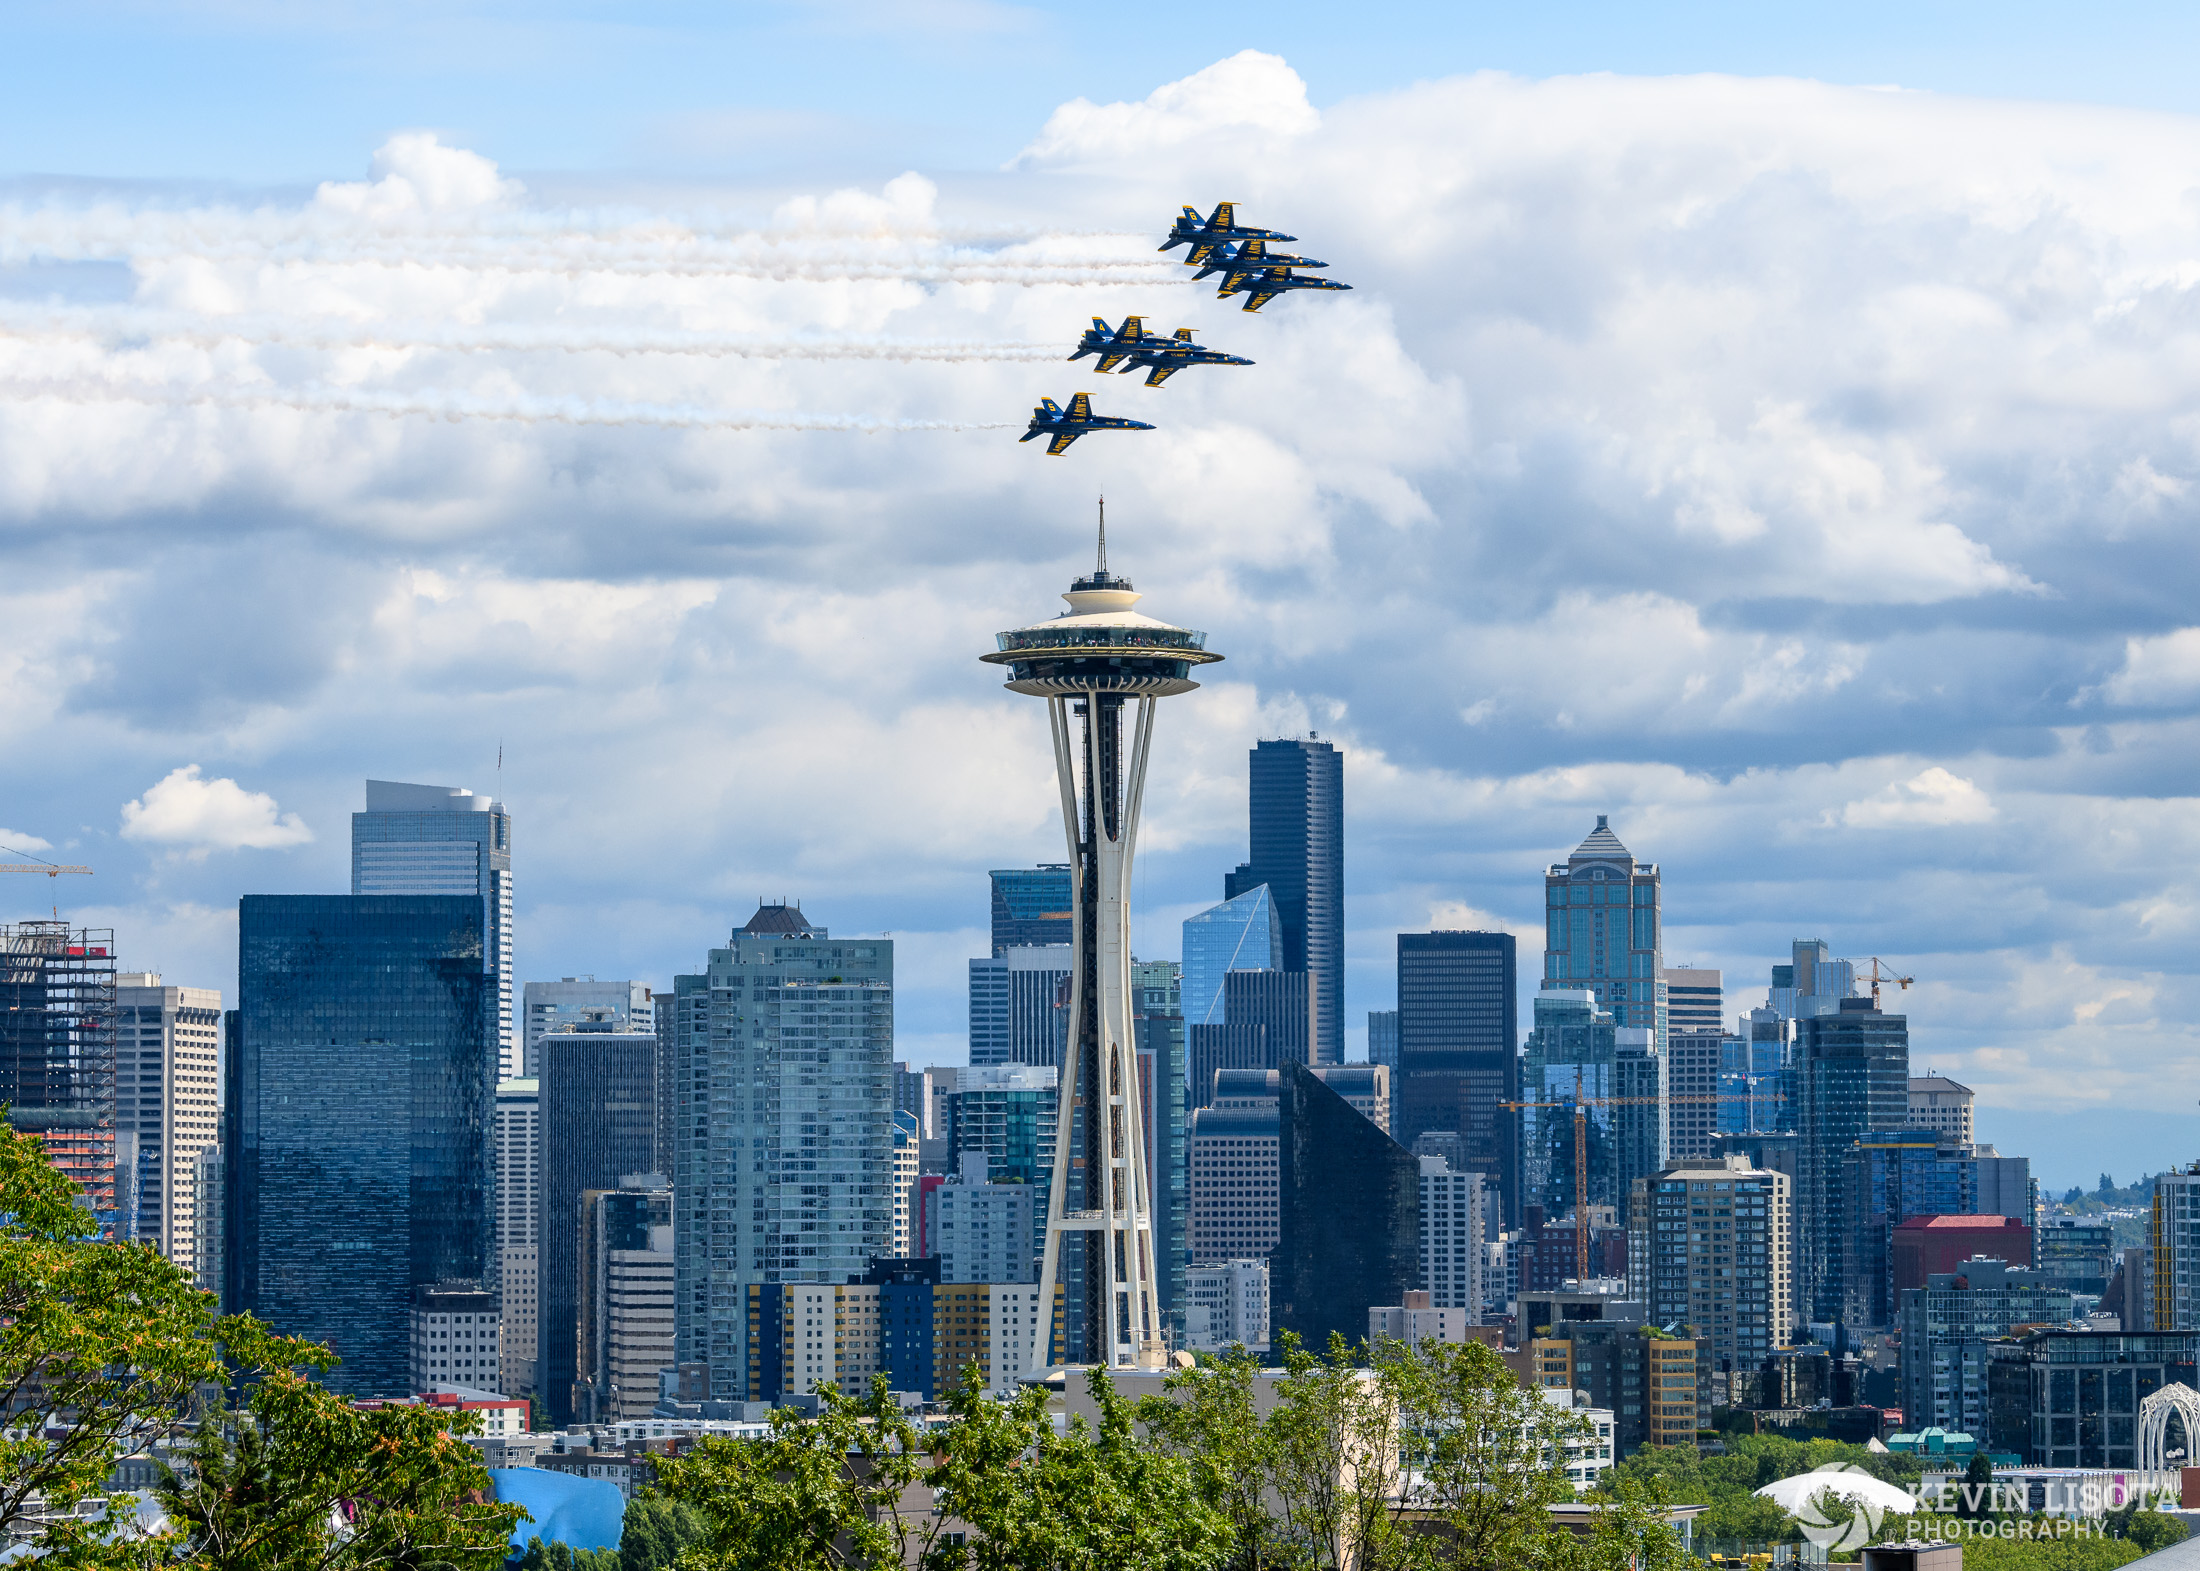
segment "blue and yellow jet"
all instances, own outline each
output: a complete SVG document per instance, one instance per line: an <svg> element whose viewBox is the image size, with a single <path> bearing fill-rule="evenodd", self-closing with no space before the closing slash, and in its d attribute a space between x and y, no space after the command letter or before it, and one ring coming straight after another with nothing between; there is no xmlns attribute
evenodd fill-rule
<svg viewBox="0 0 2200 1571"><path fill-rule="evenodd" d="M1256 272L1275 267L1326 269L1327 262L1281 252L1270 252L1263 240L1247 240L1236 244L1216 247L1199 266L1192 281L1197 282L1216 272L1231 276Z"/></svg>
<svg viewBox="0 0 2200 1571"><path fill-rule="evenodd" d="M1050 399L1044 399L1034 411L1027 431L1018 441L1027 442L1041 435L1049 436L1048 456L1060 456L1080 437L1092 431L1109 429L1152 430L1153 425L1120 417L1101 417L1092 414L1088 394L1081 392L1072 396L1067 412Z"/></svg>
<svg viewBox="0 0 2200 1571"><path fill-rule="evenodd" d="M1246 312L1254 312L1279 295L1293 290L1308 289L1340 291L1349 290L1352 286L1333 280L1296 275L1289 267L1274 267L1257 274L1232 273L1224 279L1218 291L1218 298L1240 293L1250 296L1242 308Z"/></svg>
<svg viewBox="0 0 2200 1571"><path fill-rule="evenodd" d="M1145 333L1141 316L1128 316L1120 329L1110 330L1104 319L1096 317L1069 359L1074 361L1092 353L1099 356L1098 371L1109 372L1121 367L1127 372L1143 368L1149 370L1145 386L1158 387L1177 371L1196 364L1251 365L1251 360L1210 350L1193 341L1191 328L1180 328L1171 339Z"/></svg>
<svg viewBox="0 0 2200 1571"><path fill-rule="evenodd" d="M1296 237L1276 231L1238 226L1235 221L1233 202L1218 203L1209 219L1202 221L1196 209L1187 204L1173 225L1168 238L1158 249L1165 252L1180 244L1192 246L1188 261L1195 264L1202 262L1213 248L1226 242L1253 240L1292 242Z"/></svg>

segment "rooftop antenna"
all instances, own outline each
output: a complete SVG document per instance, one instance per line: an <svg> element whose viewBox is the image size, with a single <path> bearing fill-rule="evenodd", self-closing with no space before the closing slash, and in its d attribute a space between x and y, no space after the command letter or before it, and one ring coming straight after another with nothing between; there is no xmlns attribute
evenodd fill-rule
<svg viewBox="0 0 2200 1571"><path fill-rule="evenodd" d="M1099 517L1097 577L1104 579L1106 575L1105 510L1105 500L1103 494L1099 498Z"/></svg>

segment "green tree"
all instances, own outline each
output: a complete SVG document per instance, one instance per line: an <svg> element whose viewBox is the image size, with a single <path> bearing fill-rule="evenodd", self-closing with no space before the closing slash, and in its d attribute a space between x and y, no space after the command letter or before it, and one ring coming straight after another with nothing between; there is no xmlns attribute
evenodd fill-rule
<svg viewBox="0 0 2200 1571"><path fill-rule="evenodd" d="M101 1243L91 1235L92 1216L76 1204L77 1187L47 1161L39 1140L10 1128L0 1106L0 1408L10 1427L0 1433L0 1541L27 1532L34 1511L70 1511L105 1494L104 1484L118 1458L141 1453L179 1415L189 1411L200 1388L220 1382L223 1369L208 1328L213 1300L148 1245ZM64 1523L42 1536L42 1550L73 1556L102 1536L83 1523Z"/></svg>
<svg viewBox="0 0 2200 1571"><path fill-rule="evenodd" d="M1260 1364L1241 1345L1218 1354L1203 1355L1194 1368L1174 1372L1165 1380L1163 1393L1142 1399L1136 1416L1149 1441L1183 1463L1201 1499L1222 1517L1228 1547L1219 1563L1230 1571L1258 1571L1280 1558L1280 1536L1265 1503L1271 1464L1268 1431L1257 1412L1255 1389Z"/></svg>
<svg viewBox="0 0 2200 1571"><path fill-rule="evenodd" d="M1966 1520L1981 1520L1997 1515L1991 1457L1983 1450L1976 1450L1966 1467L1959 1492L1955 1515Z"/></svg>

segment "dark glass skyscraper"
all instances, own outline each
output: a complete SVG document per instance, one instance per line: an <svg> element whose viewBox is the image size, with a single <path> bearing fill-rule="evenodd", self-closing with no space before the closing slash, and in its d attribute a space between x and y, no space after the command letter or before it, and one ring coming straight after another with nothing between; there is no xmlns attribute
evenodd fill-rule
<svg viewBox="0 0 2200 1571"><path fill-rule="evenodd" d="M991 870L991 954L999 958L1011 947L1071 945L1073 938L1073 908L1070 867L1066 864L1043 864L1030 869Z"/></svg>
<svg viewBox="0 0 2200 1571"><path fill-rule="evenodd" d="M1173 962L1133 962L1132 981L1135 1041L1140 1060L1152 1207L1157 1300L1174 1329L1181 1332L1188 1247L1188 1165L1185 1044L1185 1024L1181 1010L1181 968Z"/></svg>
<svg viewBox="0 0 2200 1571"><path fill-rule="evenodd" d="M1272 1325L1297 1333L1309 1349L1325 1351L1332 1329L1356 1343L1367 1336L1370 1306L1404 1303L1403 1293L1419 1281L1420 1162L1302 1064L1288 1063L1281 1067L1279 1089L1278 1244L1272 1259Z"/></svg>
<svg viewBox="0 0 2200 1571"><path fill-rule="evenodd" d="M1481 1172L1501 1194L1506 1227L1518 1227L1520 1199L1516 1116L1498 1104L1520 1099L1517 1009L1517 945L1512 934L1475 931L1440 931L1397 935L1398 994L1394 1133L1408 1149L1424 1131L1458 1132L1468 1170ZM1374 1016L1370 1016L1370 1051L1374 1050Z"/></svg>
<svg viewBox="0 0 2200 1571"><path fill-rule="evenodd" d="M538 1196L538 1330L535 1390L542 1413L560 1428L575 1419L574 1383L591 1372L580 1356L581 1248L583 1193L619 1189L623 1179L657 1171L655 1095L657 1044L653 1033L548 1032L537 1043L541 1144Z"/></svg>
<svg viewBox="0 0 2200 1571"><path fill-rule="evenodd" d="M1310 1063L1323 1064L1343 1062L1343 910L1342 755L1332 743L1312 738L1263 740L1252 750L1250 766L1250 861L1226 878L1226 899L1265 883L1274 897L1282 929L1283 970L1309 973L1312 1016Z"/></svg>
<svg viewBox="0 0 2200 1571"><path fill-rule="evenodd" d="M496 978L483 966L485 905L479 896L245 896L240 903L237 1032L225 1069L224 1141L229 1192L224 1308L256 1315L291 1334L332 1345L343 1361L324 1377L335 1390L358 1395L410 1395L410 1312L414 1288L435 1285L495 1289L492 1132L500 1043L492 1028Z"/></svg>
<svg viewBox="0 0 2200 1571"><path fill-rule="evenodd" d="M1855 1251L1868 1246L1868 1240L1850 1238L1841 1180L1846 1154L1864 1132L1902 1128L1908 1123L1909 1064L1906 1017L1881 1013L1868 998L1840 998L1838 1012L1798 1020L1795 1065L1799 1142L1796 1229L1800 1267L1799 1306L1809 1320L1831 1322L1841 1318L1843 1285Z"/></svg>

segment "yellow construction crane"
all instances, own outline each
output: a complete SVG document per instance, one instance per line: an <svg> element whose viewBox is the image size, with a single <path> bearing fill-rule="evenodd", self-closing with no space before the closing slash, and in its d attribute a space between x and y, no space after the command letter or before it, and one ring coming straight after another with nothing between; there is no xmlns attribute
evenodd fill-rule
<svg viewBox="0 0 2200 1571"><path fill-rule="evenodd" d="M1754 1100L1751 1096L1732 1094L1685 1094L1666 1097L1586 1097L1582 1068L1577 1066L1575 1097L1571 1101L1549 1102L1503 1101L1496 1105L1509 1110L1534 1108L1553 1109L1571 1106L1574 1110L1575 1183L1574 1234L1577 1283L1588 1280L1587 1171L1586 1109L1592 1105L1602 1107L1672 1105Z"/></svg>
<svg viewBox="0 0 2200 1571"><path fill-rule="evenodd" d="M55 864L37 858L31 854L11 847L0 846L0 851L19 856L31 857L30 862L12 863L0 863L0 873L18 872L45 873L52 879L64 874L91 875L94 870L88 866ZM58 917L57 903L53 909Z"/></svg>
<svg viewBox="0 0 2200 1571"><path fill-rule="evenodd" d="M1879 1010L1882 984L1893 984L1905 991L1916 981L1914 977L1895 974L1891 968L1882 975L1881 967L1884 963L1877 956L1867 958L1870 969L1871 997L1874 1010Z"/></svg>

